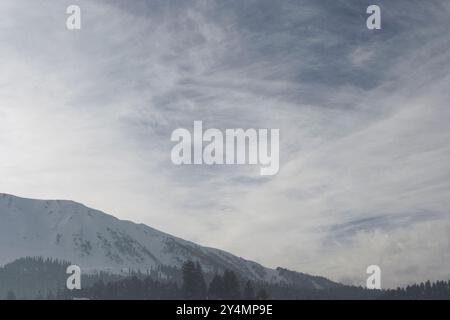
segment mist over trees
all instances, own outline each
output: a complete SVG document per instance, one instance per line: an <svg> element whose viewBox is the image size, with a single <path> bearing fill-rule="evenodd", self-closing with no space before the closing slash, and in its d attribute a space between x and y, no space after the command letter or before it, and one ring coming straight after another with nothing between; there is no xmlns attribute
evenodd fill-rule
<svg viewBox="0 0 450 320"><path fill-rule="evenodd" d="M19 299L67 299L148 300L175 299L200 300L204 299L217 300L311 299L386 299L390 300L401 299L450 299L450 281L425 282L401 288L386 290L371 290L359 287L340 285L323 289L316 289L278 283L255 282L245 278L230 269L222 272L206 273L198 262L186 261L181 268L166 266L159 266L144 272L131 270L124 274L118 275L104 272L82 276L82 290L69 290L65 287L67 278L66 269L71 263L54 259L38 257L26 257L15 261L0 268L0 299L14 300Z"/></svg>

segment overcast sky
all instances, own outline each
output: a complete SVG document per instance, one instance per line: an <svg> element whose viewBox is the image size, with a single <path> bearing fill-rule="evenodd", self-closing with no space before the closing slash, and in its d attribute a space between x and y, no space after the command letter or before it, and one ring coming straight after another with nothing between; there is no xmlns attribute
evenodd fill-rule
<svg viewBox="0 0 450 320"><path fill-rule="evenodd" d="M138 222L204 245L220 248L271 267L281 266L349 283L364 284L366 266L376 264L382 268L382 285L386 287L425 280L450 279L450 34L450 3L445 1L322 1L224 0L220 1L152 0L121 1L1 0L0 11L0 192L35 198L75 200L127 220ZM174 166L170 160L171 132L178 127L191 128L194 120L202 120L207 128L280 128L280 172L277 176L261 177L256 166ZM373 31L366 29L366 6L376 3L381 6L382 30ZM78 4L82 11L82 30L66 30L66 8L70 4Z"/></svg>

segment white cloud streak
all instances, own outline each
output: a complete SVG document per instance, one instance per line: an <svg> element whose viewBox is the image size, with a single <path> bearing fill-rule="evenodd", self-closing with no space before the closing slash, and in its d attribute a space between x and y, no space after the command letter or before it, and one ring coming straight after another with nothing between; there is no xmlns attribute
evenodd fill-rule
<svg viewBox="0 0 450 320"><path fill-rule="evenodd" d="M0 191L29 197L73 199L115 215L149 225L202 244L219 247L270 266L283 266L361 285L368 264L381 265L384 285L393 286L422 280L450 278L449 255L450 128L448 122L450 39L447 34L449 6L436 3L407 5L384 3L383 29L377 36L365 30L364 6L356 1L352 7L334 2L328 7L312 1L297 2L249 1L224 3L211 1L138 1L127 8L122 1L78 1L83 13L83 30L74 33L65 29L67 1L8 1L1 2L0 43ZM281 128L281 169L274 179L259 178L257 167L174 167L170 160L170 132L179 127L190 127L195 119L213 128Z"/></svg>

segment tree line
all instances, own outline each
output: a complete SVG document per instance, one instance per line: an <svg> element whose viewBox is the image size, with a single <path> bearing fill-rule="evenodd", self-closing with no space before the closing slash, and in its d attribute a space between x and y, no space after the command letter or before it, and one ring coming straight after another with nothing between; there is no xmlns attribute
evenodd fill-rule
<svg viewBox="0 0 450 320"><path fill-rule="evenodd" d="M187 261L179 268L168 266L158 266L144 272L134 271L119 275L101 272L102 273L82 275L82 289L71 291L65 288L67 276L66 271L69 262L47 258L35 257L28 257L19 259L0 268L0 299L72 299L76 298L97 299L118 299L122 300L131 299L139 300L178 299L245 300L286 299L290 300L343 299L384 299L388 300L403 299L450 299L450 281L425 282L401 288L386 290L371 290L361 287L341 285L323 289L315 289L293 284L273 283L251 281L231 270L214 273L204 272L199 262Z"/></svg>
<svg viewBox="0 0 450 320"><path fill-rule="evenodd" d="M388 290L385 293L381 298L391 300L450 300L450 281L439 281L433 282L427 281L419 284L410 285L404 288L400 288Z"/></svg>
<svg viewBox="0 0 450 320"><path fill-rule="evenodd" d="M211 281L207 282L206 278L201 266L198 262L186 261L181 268L181 283L171 280L156 279L148 275L140 273L135 273L130 277L119 280L106 283L103 281L99 281L89 287L83 288L79 291L59 290L56 295L55 299L65 299L80 298L108 300L113 300L117 299L124 300L130 299L135 300L181 299L192 300L203 300L208 299L221 300L225 299L230 300L237 300L244 299L253 300L257 299L262 300L270 298L264 288L257 289L252 281L246 281L239 279L235 272L230 270L226 270L222 273L217 273L213 276Z"/></svg>
<svg viewBox="0 0 450 320"><path fill-rule="evenodd" d="M223 274L216 273L208 285L207 286L201 265L197 262L187 261L182 265L183 282L181 290L184 299L191 299L200 300L204 299L225 300L238 300L242 299L251 300L264 300L268 299L268 294L264 288L259 288L256 292L255 285L252 281L248 280L244 282L239 280L235 272L230 270L225 270Z"/></svg>

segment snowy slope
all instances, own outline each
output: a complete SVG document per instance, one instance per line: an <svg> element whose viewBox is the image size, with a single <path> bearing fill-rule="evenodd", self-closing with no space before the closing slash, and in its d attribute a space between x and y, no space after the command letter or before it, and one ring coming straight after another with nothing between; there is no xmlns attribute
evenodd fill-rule
<svg viewBox="0 0 450 320"><path fill-rule="evenodd" d="M125 271L129 269L146 270L159 264L179 266L188 259L200 262L205 270L211 271L231 269L253 280L263 280L273 282L292 282L290 278L284 276L277 270L270 269L220 250L204 247L161 232L145 225L121 220L73 201L30 200L0 193L0 266L18 258L28 256L39 256L63 259L78 265L85 270L109 270L115 272ZM314 285L323 288L334 284L331 281L324 279Z"/></svg>

